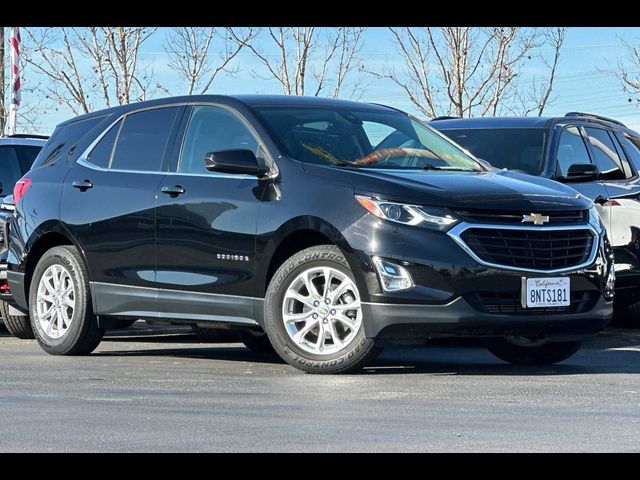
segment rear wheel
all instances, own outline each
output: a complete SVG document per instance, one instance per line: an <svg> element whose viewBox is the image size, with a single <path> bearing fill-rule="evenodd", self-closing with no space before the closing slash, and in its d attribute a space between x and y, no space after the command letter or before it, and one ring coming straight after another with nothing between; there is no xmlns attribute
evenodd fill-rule
<svg viewBox="0 0 640 480"><path fill-rule="evenodd" d="M257 353L275 352L266 333L262 331L246 330L240 330L238 334L240 341L250 350Z"/></svg>
<svg viewBox="0 0 640 480"><path fill-rule="evenodd" d="M534 339L523 337L504 337L490 340L487 345L488 350L497 357L509 363L521 365L548 365L560 362L567 359L576 353L582 347L582 342L550 342L545 339Z"/></svg>
<svg viewBox="0 0 640 480"><path fill-rule="evenodd" d="M11 315L9 312L9 303L0 300L0 313L4 322L4 324L8 331L15 337L21 339L34 339L35 337L30 322L29 316L26 315L22 316Z"/></svg>
<svg viewBox="0 0 640 480"><path fill-rule="evenodd" d="M285 361L299 369L309 373L345 373L359 370L375 357L381 350L374 345L374 339L365 338L359 292L346 259L337 246L323 245L305 249L292 256L277 270L268 287L265 300L265 330L274 349Z"/></svg>
<svg viewBox="0 0 640 480"><path fill-rule="evenodd" d="M76 248L71 246L59 246L51 249L44 254L37 264L32 277L29 294L29 305L32 328L40 345L47 353L55 355L85 355L93 351L99 345L105 330L98 327L97 320L92 310L88 277L84 263Z"/></svg>

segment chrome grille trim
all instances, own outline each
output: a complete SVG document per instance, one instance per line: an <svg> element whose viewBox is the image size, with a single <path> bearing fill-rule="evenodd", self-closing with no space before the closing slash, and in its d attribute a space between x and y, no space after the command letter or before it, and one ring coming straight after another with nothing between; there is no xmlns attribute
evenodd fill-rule
<svg viewBox="0 0 640 480"><path fill-rule="evenodd" d="M501 225L478 223L469 223L463 222L458 224L446 233L458 244L458 245L478 263L493 268L505 270L544 274L563 273L577 271L589 267L595 262L598 252L600 241L600 234L590 225L541 226L513 225ZM536 269L517 267L489 262L479 257L466 243L461 237L464 232L472 228L481 229L529 231L576 231L587 230L593 235L594 241L592 242L591 251L586 261L573 266L556 269Z"/></svg>

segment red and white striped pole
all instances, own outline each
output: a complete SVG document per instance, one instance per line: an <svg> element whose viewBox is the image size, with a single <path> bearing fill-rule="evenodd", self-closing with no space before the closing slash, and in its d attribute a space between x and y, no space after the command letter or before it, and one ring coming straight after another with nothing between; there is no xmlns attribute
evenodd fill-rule
<svg viewBox="0 0 640 480"><path fill-rule="evenodd" d="M16 133L17 127L17 111L21 102L21 96L20 87L21 89L19 66L20 44L21 41L19 27L12 27L10 33L9 39L11 64L10 69L11 99L9 110L9 134L12 135Z"/></svg>

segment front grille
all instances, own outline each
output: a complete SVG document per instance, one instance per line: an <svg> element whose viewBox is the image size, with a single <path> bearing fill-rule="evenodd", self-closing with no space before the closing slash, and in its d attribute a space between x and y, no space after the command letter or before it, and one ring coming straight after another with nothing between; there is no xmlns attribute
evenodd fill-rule
<svg viewBox="0 0 640 480"><path fill-rule="evenodd" d="M464 220L470 223L485 223L503 225L517 225L522 224L523 216L538 213L549 217L549 221L545 225L579 225L588 223L588 210L544 211L502 210L497 211L488 209L466 209L464 210L456 210L455 213Z"/></svg>
<svg viewBox="0 0 640 480"><path fill-rule="evenodd" d="M585 263L591 254L595 239L590 230L585 229L575 230L554 230L541 228L536 230L494 229L478 227L473 227L464 231L460 237L475 254L479 258L485 262L503 266L546 271L573 267Z"/></svg>
<svg viewBox="0 0 640 480"><path fill-rule="evenodd" d="M519 292L508 293L496 292L483 292L466 295L465 298L470 305L479 312L491 314L499 314L506 315L510 314L529 315L574 313L583 313L592 309L597 301L598 293L594 292L582 291L584 292L571 292L570 306L543 307L537 308L524 308L521 303L521 297Z"/></svg>

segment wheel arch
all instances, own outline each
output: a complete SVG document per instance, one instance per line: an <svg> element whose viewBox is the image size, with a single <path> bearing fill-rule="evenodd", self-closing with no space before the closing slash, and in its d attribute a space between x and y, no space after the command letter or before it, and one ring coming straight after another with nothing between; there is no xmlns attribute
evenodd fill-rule
<svg viewBox="0 0 640 480"><path fill-rule="evenodd" d="M57 246L68 245L73 246L78 250L86 267L87 264L84 252L80 245L75 238L61 222L52 221L50 222L45 222L36 229L27 243L25 250L26 254L23 266L24 276L24 290L25 298L29 299L29 291L33 273L38 262L47 251Z"/></svg>
<svg viewBox="0 0 640 480"><path fill-rule="evenodd" d="M262 252L263 261L258 263L261 267L257 273L258 291L259 296L263 296L271 279L279 267L289 258L296 253L310 247L324 244L337 246L345 256L356 279L356 283L359 287L364 286L364 278L361 272L357 258L347 240L337 228L327 221L319 217L311 216L304 216L291 219L279 227L272 235Z"/></svg>

